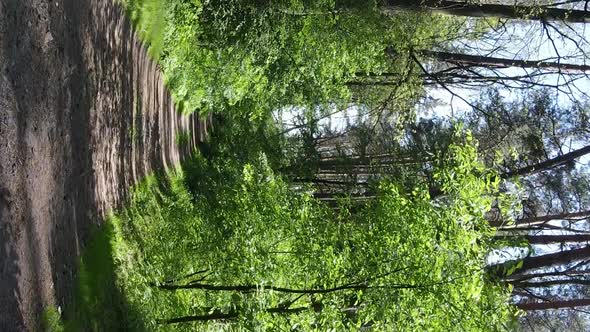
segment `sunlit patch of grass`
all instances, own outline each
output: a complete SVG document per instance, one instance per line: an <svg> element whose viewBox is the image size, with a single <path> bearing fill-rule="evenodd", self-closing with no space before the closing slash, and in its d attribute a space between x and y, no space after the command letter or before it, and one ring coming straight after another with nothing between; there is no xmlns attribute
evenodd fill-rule
<svg viewBox="0 0 590 332"><path fill-rule="evenodd" d="M143 320L133 307L129 306L123 292L128 285L124 277L128 271L121 270L121 265L117 263L117 258L127 254L127 250L122 240L120 220L117 216L111 214L103 225L93 230L90 242L85 247L79 261L74 298L67 306L62 317L56 308L49 308L44 311L44 325L47 331L66 332L73 331L146 331Z"/></svg>
<svg viewBox="0 0 590 332"><path fill-rule="evenodd" d="M165 0L120 0L127 10L127 14L132 20L141 38L149 44L149 53L152 58L157 60L159 57L163 48L164 38L164 33L166 25L166 15Z"/></svg>
<svg viewBox="0 0 590 332"><path fill-rule="evenodd" d="M64 332L65 328L63 323L61 319L61 310L56 307L52 306L44 309L42 316L42 327L44 331L49 332Z"/></svg>
<svg viewBox="0 0 590 332"><path fill-rule="evenodd" d="M103 225L94 229L90 238L84 249L78 265L74 298L67 304L62 314L57 308L47 308L44 316L45 330L54 332L87 331L146 331L159 329L157 318L173 317L189 310L184 293L170 294L160 292L152 287L155 281L163 280L168 273L166 267L171 267L169 256L182 241L179 234L188 234L189 239L195 238L194 231L202 219L193 203L193 197L186 185L184 172L179 168L166 174L160 173L147 176L131 190L132 194L124 208L109 215ZM187 265L193 258L188 256L178 260L178 264ZM162 242L162 239L170 239L172 235L178 238L179 242Z"/></svg>
<svg viewBox="0 0 590 332"><path fill-rule="evenodd" d="M170 255L175 252L176 248L192 238L191 234L196 228L189 227L200 220L199 214L195 209L192 196L184 184L184 174L178 169L165 174L156 174L147 177L133 189L132 197L127 207L111 217L110 222L114 227L113 254L117 263L117 285L123 292L129 306L136 309L137 317L143 318L144 330L158 329L157 318L173 316L177 311L182 312L187 309L186 302L181 299L183 293L168 294L154 288L152 284L171 276L169 269L179 265L186 265L188 260L193 260L193 257L179 257L172 265ZM182 237L178 234L185 234L188 238ZM169 241L173 238L179 241Z"/></svg>
<svg viewBox="0 0 590 332"><path fill-rule="evenodd" d="M132 317L119 290L116 285L116 278L115 265L113 257L113 248L114 228L111 222L107 221L104 225L94 230L90 241L85 248L79 262L77 275L75 295L72 303L68 305L64 315L63 331L112 331L124 329L129 325L129 317Z"/></svg>
<svg viewBox="0 0 590 332"><path fill-rule="evenodd" d="M163 230L172 227L166 223L178 220L187 220L195 215L192 205L192 197L185 188L181 171L177 170L166 174L149 175L132 189L132 194L126 207L110 215L102 226L94 230L91 240L84 249L78 268L75 296L72 302L68 305L61 321L59 313L54 310L47 312L47 326L51 326L50 331L143 331L157 329L155 318L167 313L161 312L161 308L176 308L177 299L171 299L153 289L152 282L160 279L159 270L146 262L145 257L152 257L159 254L153 251L160 246L175 245L171 243L158 244Z"/></svg>

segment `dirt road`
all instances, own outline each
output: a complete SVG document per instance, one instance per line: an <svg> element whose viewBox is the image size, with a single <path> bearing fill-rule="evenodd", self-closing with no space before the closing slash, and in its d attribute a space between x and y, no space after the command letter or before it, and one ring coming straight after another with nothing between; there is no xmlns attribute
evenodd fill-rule
<svg viewBox="0 0 590 332"><path fill-rule="evenodd" d="M90 225L99 223L110 209L119 207L128 195L128 188L153 169L170 167L186 157L204 136L208 121L201 120L197 116L183 117L176 112L157 67L149 58L120 7L107 0L0 0L0 331L38 331L42 309L49 305L64 305L72 296L77 258L86 240ZM181 146L176 138L181 133L190 133L189 143Z"/></svg>

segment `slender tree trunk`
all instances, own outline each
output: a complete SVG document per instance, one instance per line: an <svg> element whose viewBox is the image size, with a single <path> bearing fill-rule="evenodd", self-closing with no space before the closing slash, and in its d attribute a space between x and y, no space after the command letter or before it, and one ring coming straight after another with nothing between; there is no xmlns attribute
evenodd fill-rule
<svg viewBox="0 0 590 332"><path fill-rule="evenodd" d="M365 81L350 81L345 84L350 87L361 86L365 87L384 86L395 86L400 84L397 82L376 81L371 82L369 81L363 82Z"/></svg>
<svg viewBox="0 0 590 332"><path fill-rule="evenodd" d="M506 172L501 175L502 178L509 178L518 176L522 176L531 175L539 172L557 167L572 161L580 157L590 153L590 145L577 150L572 151L568 153L544 161L533 165L528 166L512 171Z"/></svg>
<svg viewBox="0 0 590 332"><path fill-rule="evenodd" d="M360 182L346 181L333 180L314 178L297 178L292 180L293 182L298 183L312 183L316 184L335 185L357 186L367 186L368 184L367 182L361 181Z"/></svg>
<svg viewBox="0 0 590 332"><path fill-rule="evenodd" d="M576 279L565 279L551 280L535 282L517 282L513 284L515 288L543 288L555 286L560 285L590 285L590 280L582 279L574 278Z"/></svg>
<svg viewBox="0 0 590 332"><path fill-rule="evenodd" d="M549 244L554 243L577 242L583 242L590 241L590 234L561 235L522 235L517 234L513 235L503 236L505 235L496 236L496 238L503 239L517 237L519 236L523 238L530 244Z"/></svg>
<svg viewBox="0 0 590 332"><path fill-rule="evenodd" d="M368 193L357 194L359 193L352 194L348 194L347 197L348 197L353 201L366 201L371 200L376 198L375 194L371 192L366 192ZM319 199L325 201L333 201L337 199L339 197L341 197L341 195L337 193L315 193L313 198Z"/></svg>
<svg viewBox="0 0 590 332"><path fill-rule="evenodd" d="M568 264L575 261L590 257L590 246L586 246L586 247L537 256L522 258L522 266L515 270L513 274L520 273L539 268L552 266L560 264ZM518 263L521 260L512 260L499 264L488 266L487 270L492 274L501 278L505 278L506 276L504 271L504 267L513 265Z"/></svg>
<svg viewBox="0 0 590 332"><path fill-rule="evenodd" d="M403 289L415 289L429 287L429 285L395 284L384 286L370 286L366 280L362 282L355 282L329 288L303 289L299 289L267 285L246 284L242 285L218 285L195 282L181 285L169 284L150 284L151 286L166 290L198 289L216 291L230 291L247 293L256 291L265 290L273 291L291 294L326 294L346 290L364 290L376 288ZM401 268L375 277L373 278L376 279L405 270L407 268Z"/></svg>
<svg viewBox="0 0 590 332"><path fill-rule="evenodd" d="M413 11L430 11L450 15L458 16L481 17L490 17L512 19L543 20L556 20L577 23L585 23L590 21L590 13L583 10L572 10L556 8L547 8L545 7L537 8L529 6L513 5L507 5L488 3L483 3L479 4L467 1L437 0L384 0L385 10L395 12L400 10Z"/></svg>
<svg viewBox="0 0 590 332"><path fill-rule="evenodd" d="M238 317L237 312L233 312L227 313L218 312L214 313L205 315L197 315L177 317L169 319L160 320L156 321L160 324L172 324L190 322L202 321L225 320L234 319Z"/></svg>
<svg viewBox="0 0 590 332"><path fill-rule="evenodd" d="M189 322L202 321L222 320L226 320L238 318L239 314L237 311L232 311L227 313L219 312L215 312L211 314L203 315L196 315L177 317L171 319L159 320L158 322L161 324L172 324ZM282 307L275 307L264 310L269 313L284 314L296 314L306 310L310 310L310 307L298 307L294 308Z"/></svg>
<svg viewBox="0 0 590 332"><path fill-rule="evenodd" d="M424 56L435 59L439 61L447 62L467 67L473 66L477 67L500 68L518 67L528 69L553 69L563 71L585 72L590 71L590 65L585 65L566 63L544 61L522 60L516 60L504 58L481 56L438 51L422 50L418 52L418 53Z"/></svg>
<svg viewBox="0 0 590 332"><path fill-rule="evenodd" d="M590 306L590 299L574 299L572 300L555 301L545 302L539 302L517 303L516 306L522 310L528 311L537 310L557 309L564 308L572 308L584 306Z"/></svg>
<svg viewBox="0 0 590 332"><path fill-rule="evenodd" d="M518 230L519 226L526 227L543 225L550 221L557 220L581 220L590 217L590 210L586 210L584 211L547 215L531 217L517 219L513 225L503 225L504 221L500 219L498 220L490 220L490 225L497 227L502 227L503 230L510 229Z"/></svg>
<svg viewBox="0 0 590 332"><path fill-rule="evenodd" d="M575 212L540 216L525 218L520 219L516 221L516 225L525 225L529 226L536 225L548 222L554 220L580 220L585 218L590 217L590 210L583 211Z"/></svg>
<svg viewBox="0 0 590 332"><path fill-rule="evenodd" d="M574 228L558 226L545 223L541 225L533 226L523 225L524 227L518 227L505 226L498 228L497 227L497 231L504 231L509 232L520 231L518 232L530 231L553 230L564 231L568 232L585 234L588 233L587 231L575 229Z"/></svg>
<svg viewBox="0 0 590 332"><path fill-rule="evenodd" d="M325 294L343 290L364 290L370 288L368 285L360 284L353 284L340 286L331 288L319 289L296 289L281 287L266 285L268 286L254 285L215 285L200 283L192 283L184 285L171 285L169 284L157 285L158 288L166 290L197 289L216 291L253 292L262 289L293 294ZM415 286L407 285L407 288L418 288ZM406 288L406 286L400 286L391 286L393 287Z"/></svg>
<svg viewBox="0 0 590 332"><path fill-rule="evenodd" d="M556 277L563 276L574 277L578 277L584 275L590 274L590 270L578 270L578 268L586 266L590 261L582 261L565 270L559 271L543 272L528 274L514 274L506 278L509 283L517 283L533 279L538 279L548 277Z"/></svg>
<svg viewBox="0 0 590 332"><path fill-rule="evenodd" d="M399 11L415 11L420 12L427 11L456 16L481 17L488 17L512 19L534 20L561 21L573 23L585 23L590 21L590 13L583 10L575 10L565 9L543 6L536 7L519 5L508 5L488 3L477 4L466 0L462 1L454 0L382 0L382 11L395 13ZM323 15L332 15L345 12L344 10L312 12L282 11L279 12L289 15L300 16Z"/></svg>
<svg viewBox="0 0 590 332"><path fill-rule="evenodd" d="M382 159L393 161L403 161L415 158L415 154L411 155L406 153L407 154L391 153L380 153L370 154L368 153L363 155L359 154L341 155L339 154L326 156L322 156L320 159L321 162L335 160L342 160L343 158L349 160L384 160ZM327 152L331 152L338 153L337 149L334 150Z"/></svg>

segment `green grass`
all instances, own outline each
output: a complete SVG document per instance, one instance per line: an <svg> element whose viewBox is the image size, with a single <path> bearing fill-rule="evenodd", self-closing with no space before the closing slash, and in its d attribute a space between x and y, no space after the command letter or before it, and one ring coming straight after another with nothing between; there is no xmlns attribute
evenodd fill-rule
<svg viewBox="0 0 590 332"><path fill-rule="evenodd" d="M114 226L110 217L104 225L94 230L90 241L86 246L79 261L74 299L66 308L61 321L59 312L54 308L47 308L44 314L44 320L46 331L110 331L127 330L130 325L129 318L133 316L129 310L122 295L116 285L116 269L113 256L114 234Z"/></svg>
<svg viewBox="0 0 590 332"><path fill-rule="evenodd" d="M56 307L45 308L43 319L44 329L51 332L88 331L145 331L158 329L156 318L170 313L159 308L178 308L175 304L182 301L153 290L149 283L161 279L162 270L145 261L147 257L158 256L159 247L164 248L164 254L175 250L165 250L166 245L176 246L176 243L160 243L163 229L179 220L188 220L199 217L192 204L192 197L184 184L185 179L182 170L179 168L166 174L151 174L131 189L132 194L125 208L110 215L103 225L94 229L89 241L84 248L78 264L74 298L67 304L62 314ZM180 229L184 234L188 231Z"/></svg>
<svg viewBox="0 0 590 332"><path fill-rule="evenodd" d="M77 287L74 305L72 307L72 318L66 326L68 330L82 330L103 331L116 330L121 327L121 322L125 316L125 306L115 283L115 266L112 253L113 224L108 221L99 229L95 230L94 235L86 247L80 261L77 278Z"/></svg>
<svg viewBox="0 0 590 332"><path fill-rule="evenodd" d="M65 328L63 323L61 319L61 314L60 310L56 307L52 306L45 309L42 315L42 326L44 331L51 332L64 332Z"/></svg>
<svg viewBox="0 0 590 332"><path fill-rule="evenodd" d="M155 60L158 60L163 47L165 24L165 6L166 2L159 0L119 0L126 9L127 15L133 22L141 38L149 43L149 50L148 54Z"/></svg>
<svg viewBox="0 0 590 332"><path fill-rule="evenodd" d="M53 332L86 331L143 331L147 330L142 317L137 308L128 304L126 296L121 290L136 294L138 285L128 276L134 274L132 262L124 257L137 257L140 253L131 249L130 242L137 243L142 242L138 234L131 235L130 233L142 231L133 228L133 224L129 222L141 214L142 208L138 205L147 202L153 205L159 205L161 201L159 197L161 186L166 186L168 176L152 174L132 189L132 198L126 208L115 214L110 215L103 225L93 230L90 242L85 247L78 264L75 293L73 300L66 307L62 316L56 307L45 308L43 318L44 330Z"/></svg>

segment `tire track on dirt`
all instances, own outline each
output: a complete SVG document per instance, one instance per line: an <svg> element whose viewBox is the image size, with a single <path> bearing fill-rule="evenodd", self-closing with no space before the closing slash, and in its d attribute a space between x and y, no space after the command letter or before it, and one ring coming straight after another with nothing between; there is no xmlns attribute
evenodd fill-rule
<svg viewBox="0 0 590 332"><path fill-rule="evenodd" d="M209 121L194 115L187 117L179 115L163 82L161 73L134 32L121 7L110 1L90 0L1 0L0 5L0 331L38 331L42 309L49 305L64 305L72 297L77 258L86 240L91 224L98 224L110 210L120 207L128 196L128 188L152 170L172 167L188 155L205 136ZM179 147L178 136L189 132L189 142Z"/></svg>

